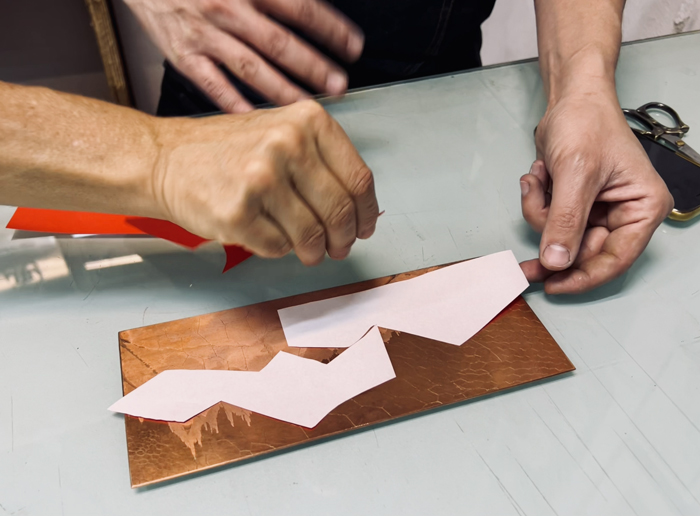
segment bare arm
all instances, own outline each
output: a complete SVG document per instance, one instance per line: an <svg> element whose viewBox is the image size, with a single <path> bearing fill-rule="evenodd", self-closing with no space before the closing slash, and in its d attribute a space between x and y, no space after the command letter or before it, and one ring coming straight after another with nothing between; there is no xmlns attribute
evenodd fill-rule
<svg viewBox="0 0 700 516"><path fill-rule="evenodd" d="M584 2L573 0L536 0L539 59L541 73L546 93L552 103L571 92L582 91L597 93L597 87L605 87L605 94L614 94L614 77L621 41L621 29L624 0L588 0Z"/></svg>
<svg viewBox="0 0 700 516"><path fill-rule="evenodd" d="M655 230L672 209L673 199L628 126L622 114L615 90L615 71L620 47L623 0L536 0L540 68L548 102L547 110L538 127L536 138L537 159L529 173L521 178L523 215L533 228L542 233L539 259L523 263L523 269L532 281L544 281L547 293L576 293L592 289L623 274L644 250Z"/></svg>
<svg viewBox="0 0 700 516"><path fill-rule="evenodd" d="M0 84L0 204L61 209L72 209L155 217L170 220L201 236L243 246L264 257L279 257L293 249L305 264L317 264L327 251L332 258L345 258L356 238L367 238L374 232L378 211L372 175L340 126L316 102L306 101L284 108L200 119L158 119L136 111L93 100L43 89Z"/></svg>
<svg viewBox="0 0 700 516"><path fill-rule="evenodd" d="M23 87L0 82L0 197L0 204L61 209L77 209L158 217L164 215L155 205L150 175L157 158L157 147L155 141L155 128L150 117L135 111L77 96L61 94L44 88Z"/></svg>

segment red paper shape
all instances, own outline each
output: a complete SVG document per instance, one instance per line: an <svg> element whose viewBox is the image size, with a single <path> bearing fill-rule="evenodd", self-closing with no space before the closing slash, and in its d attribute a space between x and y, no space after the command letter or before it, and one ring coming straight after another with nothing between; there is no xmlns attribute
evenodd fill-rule
<svg viewBox="0 0 700 516"><path fill-rule="evenodd" d="M171 222L158 219L139 217L129 217L126 221L130 224L150 235L165 239L193 249L204 243L209 241L190 232ZM253 255L251 253L236 245L223 245L226 255L226 262L223 271L224 273Z"/></svg>
<svg viewBox="0 0 700 516"><path fill-rule="evenodd" d="M245 260L252 256L252 253L238 246L234 245L224 245L224 249L226 254L226 262L224 267L223 272L224 273Z"/></svg>
<svg viewBox="0 0 700 516"><path fill-rule="evenodd" d="M117 235L128 234L147 234L135 226L127 222L127 217L120 215L43 209L27 208L18 208L7 225L9 229L66 234L113 234Z"/></svg>
<svg viewBox="0 0 700 516"><path fill-rule="evenodd" d="M140 217L127 217L126 222L145 233L160 238L170 241L191 249L194 249L208 241L208 240L194 234L171 222L159 219Z"/></svg>
<svg viewBox="0 0 700 516"><path fill-rule="evenodd" d="M171 222L159 219L109 214L28 208L18 208L7 225L9 229L65 234L105 234L116 235L145 234L164 239L191 249L196 248L209 240L200 237ZM251 253L236 245L225 245L226 261L223 272L227 271L250 257Z"/></svg>

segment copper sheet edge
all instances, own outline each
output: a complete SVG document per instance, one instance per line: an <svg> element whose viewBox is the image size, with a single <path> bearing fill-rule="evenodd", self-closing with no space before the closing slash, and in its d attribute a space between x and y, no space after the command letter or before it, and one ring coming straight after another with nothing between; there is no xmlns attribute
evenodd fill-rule
<svg viewBox="0 0 700 516"><path fill-rule="evenodd" d="M132 487L141 487L323 439L475 398L574 370L573 365L523 299L519 298L476 335L460 347L386 329L381 329L397 378L366 392L339 406L313 429L307 429L220 403L185 423L168 423L125 416L125 423L130 474ZM325 362L329 361L343 351L337 349L287 348L277 312L280 308L364 290L394 281L402 281L440 267L425 269L228 310L120 332L119 337L123 390L126 394L166 369L205 369L260 370L281 350Z"/></svg>

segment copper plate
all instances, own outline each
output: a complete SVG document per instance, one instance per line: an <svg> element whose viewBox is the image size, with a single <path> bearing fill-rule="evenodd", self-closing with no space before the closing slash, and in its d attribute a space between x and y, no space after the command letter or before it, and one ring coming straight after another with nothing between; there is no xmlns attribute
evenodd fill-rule
<svg viewBox="0 0 700 516"><path fill-rule="evenodd" d="M168 423L125 416L131 487L139 487L253 457L480 396L573 370L572 364L523 299L518 298L484 329L460 347L389 330L381 330L397 377L339 406L314 428L309 429L277 420L222 403L207 410L185 423ZM195 317L119 332L123 385L125 395L166 369L205 369L260 370L281 350L327 363L343 351L338 349L288 348L276 311L280 308L351 293L416 276L437 268L432 268L358 283Z"/></svg>

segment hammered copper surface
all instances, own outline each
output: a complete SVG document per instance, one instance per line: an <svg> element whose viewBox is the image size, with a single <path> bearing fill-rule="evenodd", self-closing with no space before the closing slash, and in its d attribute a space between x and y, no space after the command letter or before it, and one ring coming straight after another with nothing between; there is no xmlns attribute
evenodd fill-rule
<svg viewBox="0 0 700 516"><path fill-rule="evenodd" d="M455 346L389 330L381 330L397 377L339 406L311 430L221 403L184 423L167 423L126 416L126 434L132 487L138 487L233 462L434 408L465 400L573 370L572 364L522 298L518 298L485 328L462 346ZM128 393L162 371L169 369L204 369L260 370L281 350L325 362L331 360L343 350L287 348L277 313L279 308L355 292L395 281L400 281L436 269L431 268L176 321L125 331L119 333L124 393Z"/></svg>

